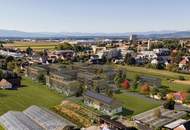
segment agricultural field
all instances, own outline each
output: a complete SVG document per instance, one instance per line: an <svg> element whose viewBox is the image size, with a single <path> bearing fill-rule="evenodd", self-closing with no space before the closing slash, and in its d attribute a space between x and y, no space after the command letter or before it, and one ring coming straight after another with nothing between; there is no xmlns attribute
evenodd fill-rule
<svg viewBox="0 0 190 130"><path fill-rule="evenodd" d="M12 48L17 48L21 50L26 50L26 48L30 46L33 50L38 51L45 49L52 50L56 49L54 48L60 43L56 42L19 42L21 41L7 44L2 45L5 47Z"/></svg>
<svg viewBox="0 0 190 130"><path fill-rule="evenodd" d="M144 112L159 106L161 105L161 103L147 98L146 97L142 97L138 95L134 95L125 93L120 93L122 94L116 94L115 93L114 98L122 102L123 104L124 109L125 107L124 114L127 116L131 116L136 115L140 113Z"/></svg>
<svg viewBox="0 0 190 130"><path fill-rule="evenodd" d="M33 81L27 78L23 78L22 81L22 83L23 87L18 89L19 90L0 90L0 98L1 98L0 102L0 106L3 106L1 107L0 108L0 115L7 112L8 111L13 110L17 111L21 111L32 105L43 106L41 107L52 108L56 105L61 103L60 102L64 99L64 96L60 95L55 92L51 90L50 90L43 85L39 83Z"/></svg>

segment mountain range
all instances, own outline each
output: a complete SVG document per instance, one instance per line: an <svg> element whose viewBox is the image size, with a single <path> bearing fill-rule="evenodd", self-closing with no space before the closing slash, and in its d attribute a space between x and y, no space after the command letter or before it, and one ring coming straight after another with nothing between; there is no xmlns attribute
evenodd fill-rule
<svg viewBox="0 0 190 130"><path fill-rule="evenodd" d="M29 38L41 38L58 37L62 38L73 37L127 37L132 34L135 34L139 36L137 37L144 38L190 38L190 31L158 31L140 32L135 32L117 33L89 33L71 32L61 32L57 33L51 32L26 32L14 30L6 30L0 29L0 37L12 37Z"/></svg>

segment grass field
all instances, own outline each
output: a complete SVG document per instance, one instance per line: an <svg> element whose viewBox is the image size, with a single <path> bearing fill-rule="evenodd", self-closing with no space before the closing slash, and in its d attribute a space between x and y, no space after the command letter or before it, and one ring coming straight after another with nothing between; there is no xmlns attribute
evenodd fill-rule
<svg viewBox="0 0 190 130"><path fill-rule="evenodd" d="M127 78L128 78L132 80L134 80L135 76L138 75L143 75L157 77L161 79L162 81L162 85L165 86L169 87L171 90L176 91L186 91L190 89L190 86L186 84L179 84L170 82L171 79L178 79L179 76L184 76L186 80L189 80L190 79L190 75L186 74L176 73L163 70L149 69L142 67L126 66L124 66L116 65L117 68L122 68L127 70Z"/></svg>
<svg viewBox="0 0 190 130"><path fill-rule="evenodd" d="M0 126L0 130L6 130L1 126Z"/></svg>
<svg viewBox="0 0 190 130"><path fill-rule="evenodd" d="M38 51L45 49L54 50L55 48L59 43L57 42L13 42L15 43L8 44L4 44L4 47L15 48L21 49L22 50L26 50L26 48L30 46L33 50Z"/></svg>
<svg viewBox="0 0 190 130"><path fill-rule="evenodd" d="M141 113L154 108L160 106L160 103L146 99L142 99L142 98L135 95L133 96L134 95L129 95L125 93L121 93L123 94L115 94L114 96L117 100L121 101L124 105L123 105L127 110L127 115L131 116L134 115Z"/></svg>
<svg viewBox="0 0 190 130"><path fill-rule="evenodd" d="M64 96L60 95L55 92L50 90L43 85L42 85L27 78L24 78L22 81L22 85L24 85L24 87L20 88L17 90L0 90L0 115L10 110L22 111L23 110L32 105L36 105L45 107L50 108L60 103L64 98Z"/></svg>

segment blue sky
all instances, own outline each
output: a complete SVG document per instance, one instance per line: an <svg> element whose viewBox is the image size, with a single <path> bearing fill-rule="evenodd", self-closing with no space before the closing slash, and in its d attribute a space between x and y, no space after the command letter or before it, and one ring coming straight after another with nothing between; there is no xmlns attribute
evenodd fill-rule
<svg viewBox="0 0 190 130"><path fill-rule="evenodd" d="M20 30L30 32L96 32L104 32L108 33L115 32L128 32L147 31L170 30L190 30L190 0L0 0L0 29Z"/></svg>

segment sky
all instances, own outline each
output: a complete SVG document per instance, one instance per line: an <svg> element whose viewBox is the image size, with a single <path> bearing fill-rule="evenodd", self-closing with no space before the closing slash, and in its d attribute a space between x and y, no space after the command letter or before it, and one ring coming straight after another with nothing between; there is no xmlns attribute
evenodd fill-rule
<svg viewBox="0 0 190 130"><path fill-rule="evenodd" d="M157 31L166 30L190 30L190 0L0 0L0 29L18 30L22 31L31 32L86 32L90 33L101 32L109 33L136 32Z"/></svg>

